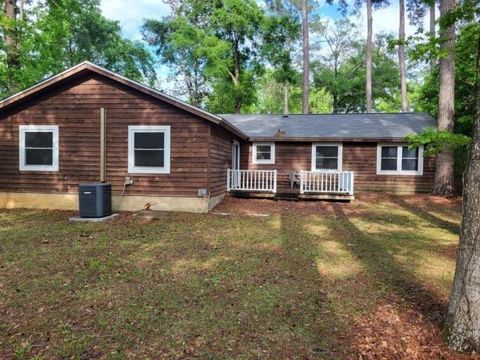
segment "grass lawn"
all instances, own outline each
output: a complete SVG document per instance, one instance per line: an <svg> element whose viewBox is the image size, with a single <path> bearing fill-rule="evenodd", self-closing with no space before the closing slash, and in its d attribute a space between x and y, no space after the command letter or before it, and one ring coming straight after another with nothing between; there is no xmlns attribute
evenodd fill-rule
<svg viewBox="0 0 480 360"><path fill-rule="evenodd" d="M442 342L441 325L453 275L460 217L460 199L448 200L426 196L407 197L361 194L353 204L318 202L279 202L264 200L227 199L216 211L232 215L166 213L153 220L131 214L121 214L120 219L103 224L67 223L68 212L28 210L0 211L0 359L103 358L111 359L140 358L278 359L461 358L449 351Z"/></svg>

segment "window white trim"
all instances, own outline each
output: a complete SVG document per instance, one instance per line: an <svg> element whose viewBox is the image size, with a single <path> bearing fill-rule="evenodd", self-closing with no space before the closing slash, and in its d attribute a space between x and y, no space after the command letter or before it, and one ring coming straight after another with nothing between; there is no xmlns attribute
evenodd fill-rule
<svg viewBox="0 0 480 360"><path fill-rule="evenodd" d="M255 164L275 164L275 143L253 143L252 148L252 163ZM271 159L257 159L257 146L270 146Z"/></svg>
<svg viewBox="0 0 480 360"><path fill-rule="evenodd" d="M341 143L313 143L312 145L311 156L311 171L342 171L343 163L343 144ZM317 169L316 166L316 148L319 147L323 147L325 146L336 146L338 149L338 154L337 169Z"/></svg>
<svg viewBox="0 0 480 360"><path fill-rule="evenodd" d="M134 126L130 125L128 128L128 173L137 174L170 174L170 169L171 141L170 143L171 131L171 127L169 126L146 125ZM164 133L164 167L147 167L135 166L134 134L137 132Z"/></svg>
<svg viewBox="0 0 480 360"><path fill-rule="evenodd" d="M418 176L423 175L423 171L424 157L423 158L424 148L421 144L418 149L418 171L402 170L403 148L404 146L408 146L408 144L382 143L378 143L377 146L377 175L416 175ZM397 147L397 170L381 170L382 151L382 146Z"/></svg>
<svg viewBox="0 0 480 360"><path fill-rule="evenodd" d="M59 172L59 129L58 125L19 125L19 171L42 171ZM52 132L52 165L30 165L26 164L26 158L25 154L26 150L25 141L25 132Z"/></svg>

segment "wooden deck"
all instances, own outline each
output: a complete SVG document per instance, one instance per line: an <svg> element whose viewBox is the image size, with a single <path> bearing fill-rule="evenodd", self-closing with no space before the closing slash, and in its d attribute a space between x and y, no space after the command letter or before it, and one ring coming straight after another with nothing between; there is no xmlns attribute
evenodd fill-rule
<svg viewBox="0 0 480 360"><path fill-rule="evenodd" d="M295 189L298 191L293 190L289 191L284 191L276 193L267 192L251 191L230 191L230 196L242 198L261 198L279 200L297 201L302 200L313 200L336 201L346 201L350 202L354 200L354 195L333 193L329 194L300 194L299 190Z"/></svg>
<svg viewBox="0 0 480 360"><path fill-rule="evenodd" d="M227 190L232 196L252 198L268 198L297 201L302 200L352 201L354 198L354 176L353 172L336 171L301 171L296 173L290 172L288 183L277 181L278 175L277 170L229 170L227 172Z"/></svg>

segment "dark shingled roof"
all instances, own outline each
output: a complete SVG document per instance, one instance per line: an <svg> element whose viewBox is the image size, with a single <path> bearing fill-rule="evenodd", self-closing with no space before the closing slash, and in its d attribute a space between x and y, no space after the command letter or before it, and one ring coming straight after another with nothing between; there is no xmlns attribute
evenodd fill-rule
<svg viewBox="0 0 480 360"><path fill-rule="evenodd" d="M304 139L326 139L339 140L343 139L360 140L391 139L401 139L410 134L418 133L427 128L436 128L436 120L428 114L422 113L371 113L369 114L323 114L293 115L284 116L280 114L270 115L251 115L225 114L219 115L241 131L253 139L283 139L287 140Z"/></svg>

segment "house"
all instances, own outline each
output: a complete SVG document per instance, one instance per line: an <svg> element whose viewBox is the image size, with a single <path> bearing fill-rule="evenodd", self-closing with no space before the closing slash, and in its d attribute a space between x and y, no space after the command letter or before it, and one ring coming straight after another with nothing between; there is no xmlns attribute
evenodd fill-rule
<svg viewBox="0 0 480 360"><path fill-rule="evenodd" d="M284 194L301 197L351 199L355 191L367 190L411 193L430 190L433 182L433 159L423 157L423 148L409 149L405 144L405 136L435 126L435 120L426 114L405 113L395 114L305 115L215 115L190 105L88 62L84 62L0 102L0 208L24 207L39 208L78 209L77 187L79 183L99 181L99 173L112 185L113 207L119 210L138 210L148 204L152 209L205 212L217 205L227 192L252 195L273 196ZM102 128L101 117L106 125Z"/></svg>

